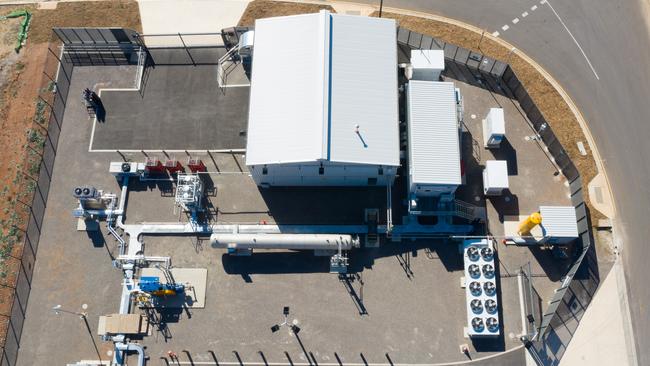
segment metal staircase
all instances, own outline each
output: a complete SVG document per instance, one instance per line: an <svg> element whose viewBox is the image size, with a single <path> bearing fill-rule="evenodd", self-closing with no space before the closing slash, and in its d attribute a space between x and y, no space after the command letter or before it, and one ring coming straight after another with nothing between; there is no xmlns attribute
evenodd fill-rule
<svg viewBox="0 0 650 366"><path fill-rule="evenodd" d="M239 48L238 44L227 51L218 61L218 69L217 71L218 83L222 93L225 92L225 88L227 84L227 78L229 73L233 71L236 66L241 62L241 60L238 54Z"/></svg>
<svg viewBox="0 0 650 366"><path fill-rule="evenodd" d="M453 211L455 216L461 217L471 221L485 222L487 217L486 209L483 207L477 206L454 198L453 205Z"/></svg>

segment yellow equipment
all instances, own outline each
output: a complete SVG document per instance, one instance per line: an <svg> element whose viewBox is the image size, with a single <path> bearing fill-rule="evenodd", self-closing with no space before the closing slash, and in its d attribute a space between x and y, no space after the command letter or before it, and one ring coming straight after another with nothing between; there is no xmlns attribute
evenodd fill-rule
<svg viewBox="0 0 650 366"><path fill-rule="evenodd" d="M519 224L518 231L519 236L530 236L530 233L533 228L538 225L542 223L542 215L538 212L534 212Z"/></svg>
<svg viewBox="0 0 650 366"><path fill-rule="evenodd" d="M168 296L174 296L178 293L173 289L163 289L161 290L154 291L153 290L152 295L161 297Z"/></svg>

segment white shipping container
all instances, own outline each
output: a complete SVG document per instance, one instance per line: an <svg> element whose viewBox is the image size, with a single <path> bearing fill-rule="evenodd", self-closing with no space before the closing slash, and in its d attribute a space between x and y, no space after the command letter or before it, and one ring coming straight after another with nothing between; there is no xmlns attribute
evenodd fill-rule
<svg viewBox="0 0 650 366"><path fill-rule="evenodd" d="M501 195L503 191L509 188L507 161L490 160L486 161L486 165L483 171L483 177L484 195Z"/></svg>
<svg viewBox="0 0 650 366"><path fill-rule="evenodd" d="M461 182L460 147L456 100L454 84L449 82L440 82L418 81L412 80L407 87L408 148L409 154L409 182L411 194L422 197L453 193Z"/></svg>
<svg viewBox="0 0 650 366"><path fill-rule="evenodd" d="M485 120L483 120L483 128L484 146L487 148L498 148L505 135L505 125L504 112L502 108L491 108Z"/></svg>

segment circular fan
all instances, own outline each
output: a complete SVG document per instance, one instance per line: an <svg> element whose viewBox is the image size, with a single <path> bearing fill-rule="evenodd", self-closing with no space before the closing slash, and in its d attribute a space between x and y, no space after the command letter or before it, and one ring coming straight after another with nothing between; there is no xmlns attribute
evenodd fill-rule
<svg viewBox="0 0 650 366"><path fill-rule="evenodd" d="M478 282L474 281L470 283L469 286L470 291L473 296L480 296L482 291L481 288L481 284Z"/></svg>
<svg viewBox="0 0 650 366"><path fill-rule="evenodd" d="M493 278L495 275L494 266L490 264L486 264L482 266L483 275L487 278Z"/></svg>
<svg viewBox="0 0 650 366"><path fill-rule="evenodd" d="M490 332L494 332L498 331L499 327L499 323L497 319L493 317L489 317L486 321L487 327Z"/></svg>
<svg viewBox="0 0 650 366"><path fill-rule="evenodd" d="M472 278L476 278L480 277L481 273L478 265L476 264L472 264L468 266L468 272L469 274Z"/></svg>
<svg viewBox="0 0 650 366"><path fill-rule="evenodd" d="M470 303L470 306L473 312L477 314L480 314L483 310L483 306L481 300L477 299L473 299Z"/></svg>
<svg viewBox="0 0 650 366"><path fill-rule="evenodd" d="M493 314L497 312L497 305L496 301L492 299L488 299L485 303L485 307L488 313Z"/></svg>
<svg viewBox="0 0 650 366"><path fill-rule="evenodd" d="M476 332L480 332L484 330L484 324L482 319L478 317L476 317L472 319L471 323L472 327Z"/></svg>
<svg viewBox="0 0 650 366"><path fill-rule="evenodd" d="M467 254L469 258L471 261L475 261L479 259L479 252L478 248L474 246L471 246L467 248Z"/></svg>
<svg viewBox="0 0 650 366"><path fill-rule="evenodd" d="M494 254L493 249L489 248L490 247L486 247L481 249L481 255L485 261L491 261L493 257Z"/></svg>
<svg viewBox="0 0 650 366"><path fill-rule="evenodd" d="M494 295L496 291L496 287L494 283L490 281L484 283L483 289L488 296L490 296Z"/></svg>

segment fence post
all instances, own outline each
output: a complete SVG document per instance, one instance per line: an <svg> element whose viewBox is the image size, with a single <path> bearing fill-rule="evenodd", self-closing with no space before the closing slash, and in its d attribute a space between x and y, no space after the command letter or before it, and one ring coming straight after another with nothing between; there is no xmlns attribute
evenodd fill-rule
<svg viewBox="0 0 650 366"><path fill-rule="evenodd" d="M192 62L193 66L196 66L196 64L184 41L182 36L181 33L178 33L178 35L183 45L183 46Z"/></svg>

